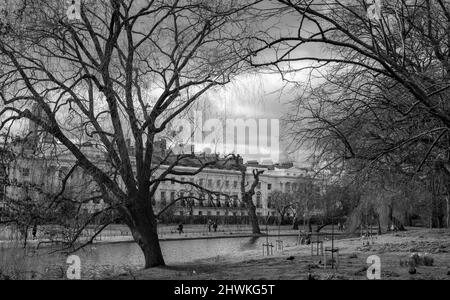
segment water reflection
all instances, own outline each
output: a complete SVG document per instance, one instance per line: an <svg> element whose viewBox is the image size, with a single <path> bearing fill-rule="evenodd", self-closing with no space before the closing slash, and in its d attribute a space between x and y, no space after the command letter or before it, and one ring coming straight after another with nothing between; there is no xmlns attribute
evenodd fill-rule
<svg viewBox="0 0 450 300"><path fill-rule="evenodd" d="M240 248L241 251L251 250L255 249L255 246L257 246L257 242L262 238L258 237L250 237L248 241L243 243Z"/></svg>
<svg viewBox="0 0 450 300"><path fill-rule="evenodd" d="M144 259L141 251L137 245L133 243L120 243L116 244L97 244L81 250L76 254L81 258L82 266L82 279L88 279L101 278L125 273L143 268L144 264ZM250 237L246 238L228 238L212 239L165 241L161 242L162 250L167 264L180 264L192 262L201 259L205 259L229 255L234 255L244 251L261 249L261 245L266 241L265 237ZM65 271L67 268L66 259L67 257L61 254L49 254L49 249L41 249L34 252L28 252L22 262L23 268L27 270L27 278L38 278L49 277L55 279L61 279L65 277ZM281 238L285 244L294 244L297 238L293 236ZM271 237L268 241L275 244L276 237ZM6 251L14 251L10 249L0 249L0 253ZM15 253L19 257L19 253Z"/></svg>

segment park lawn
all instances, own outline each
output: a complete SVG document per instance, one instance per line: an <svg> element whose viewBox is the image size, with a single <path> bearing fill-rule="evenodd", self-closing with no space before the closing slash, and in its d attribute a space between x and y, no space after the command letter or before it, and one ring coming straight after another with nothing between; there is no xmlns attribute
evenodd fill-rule
<svg viewBox="0 0 450 300"><path fill-rule="evenodd" d="M390 233L378 237L368 246L363 246L363 241L359 238L352 238L335 241L335 246L340 249L340 264L338 270L324 269L322 263L323 257L311 256L310 246L287 245L282 253L275 251L273 256L268 257L262 255L262 251L247 251L234 255L197 261L189 264L144 270L119 276L113 279L131 280L135 279L150 280L304 280L312 279L323 280L367 280L367 258L372 255L378 255L381 260L381 279L386 280L434 279L450 279L450 230L410 229L406 232ZM400 260L408 258L411 253L428 253L434 260L433 266L417 266L417 273L413 275L409 274L408 267L400 267ZM324 246L329 246L331 241L326 241Z"/></svg>

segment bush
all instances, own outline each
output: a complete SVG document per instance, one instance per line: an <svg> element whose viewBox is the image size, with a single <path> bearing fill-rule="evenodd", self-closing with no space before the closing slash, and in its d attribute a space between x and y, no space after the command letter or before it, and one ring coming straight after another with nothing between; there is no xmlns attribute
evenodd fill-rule
<svg viewBox="0 0 450 300"><path fill-rule="evenodd" d="M409 267L414 266L412 267L423 266L433 266L434 262L434 260L429 254L425 253L412 253L409 258L405 260L400 259L400 266L403 267Z"/></svg>
<svg viewBox="0 0 450 300"><path fill-rule="evenodd" d="M425 253L423 254L419 253L415 253L411 255L410 259L413 260L416 266L433 266L434 260L429 254Z"/></svg>

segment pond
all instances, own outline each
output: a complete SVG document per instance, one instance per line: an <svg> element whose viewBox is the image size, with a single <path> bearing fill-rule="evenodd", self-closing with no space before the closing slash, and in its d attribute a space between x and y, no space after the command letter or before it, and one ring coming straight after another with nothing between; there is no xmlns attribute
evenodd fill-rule
<svg viewBox="0 0 450 300"><path fill-rule="evenodd" d="M142 253L138 246L134 243L118 243L114 244L96 244L88 247L76 253L80 257L82 264L82 279L94 279L112 276L140 269L144 266L144 258ZM170 265L188 263L201 259L213 258L219 256L232 255L243 251L252 250L262 250L262 244L266 242L266 237L243 237L238 238L227 238L207 239L162 241L161 246L166 263ZM48 249L41 249L36 252L28 253L25 259L23 259L23 253L5 253L14 250L8 249L0 249L0 265L2 264L1 257L15 256L15 259L9 259L9 264L15 264L14 268L26 270L26 278L46 278L61 279L65 278L68 265L66 262L67 257L60 254L50 254ZM283 240L285 246L292 246L296 244L297 236L284 236L279 239ZM275 245L277 237L269 237L269 241Z"/></svg>

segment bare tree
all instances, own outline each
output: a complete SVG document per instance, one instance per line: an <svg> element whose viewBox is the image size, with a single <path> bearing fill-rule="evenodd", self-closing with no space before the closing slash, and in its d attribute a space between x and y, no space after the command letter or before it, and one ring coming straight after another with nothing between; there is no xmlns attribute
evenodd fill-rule
<svg viewBox="0 0 450 300"><path fill-rule="evenodd" d="M449 45L450 7L448 2L437 0L405 1L383 1L381 10L374 15L369 13L369 4L362 0L358 0L351 3L340 1L302 1L279 0L275 11L286 13L298 20L295 31L284 31L276 38L266 37L256 51L260 55L250 60L254 65L274 67L284 75L309 70L311 79L302 86L305 90L304 96L295 103L298 114L289 116L288 121L292 126L292 139L300 144L307 144L315 149L315 159L320 162L320 169L328 171L332 168L341 168L341 174L363 170L367 168L415 176L420 172L431 178L436 175L448 174L450 162L449 143L449 105L447 100L450 90ZM433 199L439 203L445 191ZM441 172L435 172L435 166L440 166ZM307 51L314 45L317 51Z"/></svg>
<svg viewBox="0 0 450 300"><path fill-rule="evenodd" d="M107 206L118 212L131 231L134 238L144 253L146 268L164 265L157 232L157 220L151 201L160 184L171 175L193 176L215 163L211 161L204 163L194 172L182 172L176 167L186 160L195 159L192 154L173 157L157 150L155 140L168 128L169 124L209 90L226 84L245 68L243 60L248 54L248 37L255 34L248 23L249 17L246 12L255 1L234 1L230 3L183 0L163 1L104 0L100 1L84 1L79 11L81 20L68 20L65 14L68 9L59 1L19 1L14 9L7 10L9 16L0 36L0 58L2 65L0 76L0 94L2 101L0 130L22 124L25 119L35 123L38 129L52 136L58 143L59 147L74 156L77 165L88 173L96 183ZM101 162L90 156L82 146L88 142L106 153L106 161ZM168 167L152 179L162 164ZM188 182L179 182L186 185L193 185Z"/></svg>
<svg viewBox="0 0 450 300"><path fill-rule="evenodd" d="M308 231L312 233L312 228L311 219L314 213L318 210L320 210L319 201L320 196L319 189L315 182L313 178L304 178L297 183L297 190L293 192L297 203L296 208L296 218L294 221L294 227L297 227L298 221L301 216L305 226L308 226Z"/></svg>
<svg viewBox="0 0 450 300"><path fill-rule="evenodd" d="M252 170L252 177L248 182L247 175L247 166L243 162L242 158L238 155L234 157L235 166L239 171L241 175L240 189L241 191L241 200L247 208L250 220L252 227L252 233L256 235L260 235L261 231L259 225L258 217L256 211L256 206L253 200L253 196L255 195L255 191L258 186L260 182L260 176L265 172L262 170L258 170L256 169Z"/></svg>
<svg viewBox="0 0 450 300"><path fill-rule="evenodd" d="M297 203L294 198L292 194L279 191L274 191L269 194L268 198L270 199L269 203L269 207L275 209L279 216L279 225L283 224L285 220L286 215L292 213L295 220L295 215Z"/></svg>
<svg viewBox="0 0 450 300"><path fill-rule="evenodd" d="M77 165L70 169L61 166L56 156L48 158L36 154L29 156L30 152L22 148L26 146L24 139L16 138L3 152L8 154L2 156L3 176L2 186L4 193L1 204L0 219L2 225L14 225L20 232L24 247L27 246L29 230L33 228L33 239L36 234L39 226L40 230L41 243L61 244L61 250L76 250L78 246L74 244L80 237L84 238L86 231L93 228L96 233L93 239L102 231L98 228L105 228L114 221L113 207L98 207L92 214L85 211L93 207L93 203L101 202L102 196L100 192L87 176L79 176L83 175Z"/></svg>

